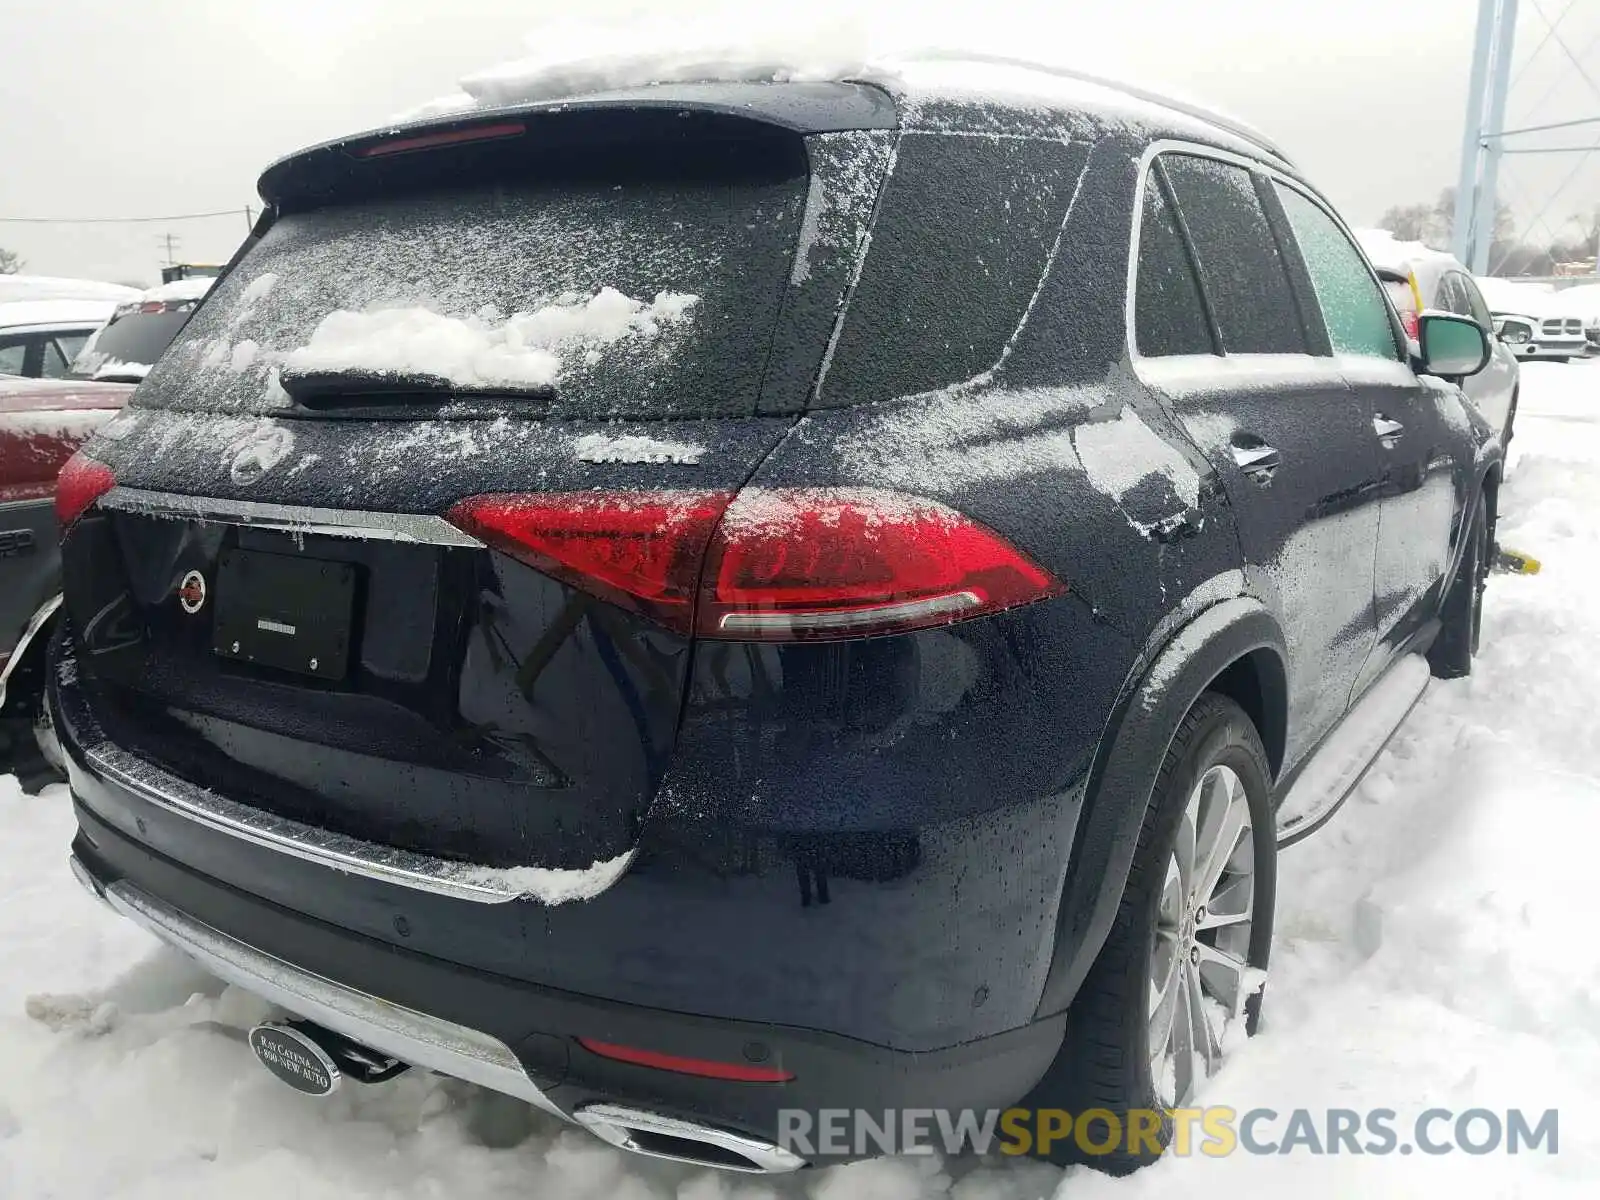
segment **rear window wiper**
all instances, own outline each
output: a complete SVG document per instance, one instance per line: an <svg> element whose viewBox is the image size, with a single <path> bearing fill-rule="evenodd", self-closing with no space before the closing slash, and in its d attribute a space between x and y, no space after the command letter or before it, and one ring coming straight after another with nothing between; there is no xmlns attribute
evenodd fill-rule
<svg viewBox="0 0 1600 1200"><path fill-rule="evenodd" d="M279 384L301 410L345 415L368 414L376 410L427 408L436 409L445 404L503 403L512 402L522 405L547 403L556 399L556 388L547 385L518 388L493 388L462 386L440 376L416 373L338 371L334 372L282 372Z"/></svg>

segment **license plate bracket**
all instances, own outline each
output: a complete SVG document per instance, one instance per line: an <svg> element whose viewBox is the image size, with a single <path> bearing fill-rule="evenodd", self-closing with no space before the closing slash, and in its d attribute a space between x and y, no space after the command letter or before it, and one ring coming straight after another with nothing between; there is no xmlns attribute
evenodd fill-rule
<svg viewBox="0 0 1600 1200"><path fill-rule="evenodd" d="M352 639L356 570L353 564L233 548L219 555L212 648L219 656L328 680L342 680L347 673Z"/></svg>

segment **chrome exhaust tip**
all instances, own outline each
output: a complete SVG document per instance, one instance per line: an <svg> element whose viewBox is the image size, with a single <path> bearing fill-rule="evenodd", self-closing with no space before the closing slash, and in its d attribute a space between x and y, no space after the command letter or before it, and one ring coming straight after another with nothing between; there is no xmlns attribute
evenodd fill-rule
<svg viewBox="0 0 1600 1200"><path fill-rule="evenodd" d="M779 1174L792 1172L806 1165L805 1160L781 1146L745 1135L641 1110L609 1104L591 1104L575 1112L571 1119L611 1145L640 1155L693 1165L754 1174Z"/></svg>

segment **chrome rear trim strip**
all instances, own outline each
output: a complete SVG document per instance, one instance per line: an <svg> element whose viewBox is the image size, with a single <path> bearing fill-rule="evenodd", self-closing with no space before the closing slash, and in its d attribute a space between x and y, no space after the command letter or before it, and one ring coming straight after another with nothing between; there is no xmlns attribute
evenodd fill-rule
<svg viewBox="0 0 1600 1200"><path fill-rule="evenodd" d="M90 769L152 805L223 834L338 871L441 896L482 903L506 903L528 893L515 871L499 871L369 842L311 826L230 800L177 778L107 741L80 747Z"/></svg>
<svg viewBox="0 0 1600 1200"><path fill-rule="evenodd" d="M297 533L481 549L483 543L437 515L359 511L209 498L117 486L98 499L102 508L201 522L239 525Z"/></svg>
<svg viewBox="0 0 1600 1200"><path fill-rule="evenodd" d="M392 1003L334 982L241 942L164 903L123 879L105 886L104 900L116 911L196 961L211 974L353 1040L406 1063L455 1077L523 1100L558 1116L566 1116L527 1075L508 1045L488 1034Z"/></svg>

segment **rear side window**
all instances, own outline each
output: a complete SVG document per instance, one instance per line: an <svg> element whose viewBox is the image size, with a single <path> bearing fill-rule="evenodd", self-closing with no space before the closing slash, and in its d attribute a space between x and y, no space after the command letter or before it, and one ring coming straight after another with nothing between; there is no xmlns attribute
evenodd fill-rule
<svg viewBox="0 0 1600 1200"><path fill-rule="evenodd" d="M1439 309L1459 315L1468 315L1470 311L1466 294L1462 288L1455 273L1447 273L1441 277L1435 303Z"/></svg>
<svg viewBox="0 0 1600 1200"><path fill-rule="evenodd" d="M965 381L995 365L1037 291L1078 178L1082 147L1044 139L970 137L909 133L902 136L873 228L870 246L823 389L822 405L837 406L914 394Z"/></svg>
<svg viewBox="0 0 1600 1200"><path fill-rule="evenodd" d="M1238 166L1192 155L1168 154L1160 158L1192 241L1207 294L1227 353L1305 353L1307 348L1285 269L1250 171Z"/></svg>
<svg viewBox="0 0 1600 1200"><path fill-rule="evenodd" d="M1469 276L1457 274L1457 278L1466 302L1466 314L1469 315L1487 330L1492 328L1492 318L1487 305L1475 283Z"/></svg>
<svg viewBox="0 0 1600 1200"><path fill-rule="evenodd" d="M1299 191L1278 184L1277 191L1301 249L1326 325L1331 345L1336 353L1395 359L1399 357L1386 303L1361 253L1330 216Z"/></svg>
<svg viewBox="0 0 1600 1200"><path fill-rule="evenodd" d="M1139 354L1149 357L1212 353L1213 345L1198 285L1171 207L1157 177L1153 175L1146 182L1137 267L1135 305L1135 339Z"/></svg>

